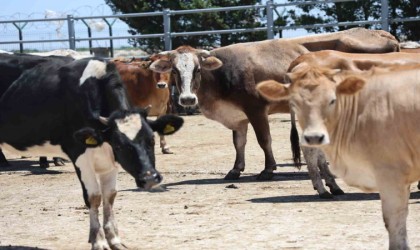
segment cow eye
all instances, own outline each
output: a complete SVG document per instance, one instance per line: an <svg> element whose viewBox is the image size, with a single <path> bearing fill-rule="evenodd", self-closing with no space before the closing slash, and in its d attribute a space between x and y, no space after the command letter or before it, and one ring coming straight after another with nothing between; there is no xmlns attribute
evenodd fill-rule
<svg viewBox="0 0 420 250"><path fill-rule="evenodd" d="M201 69L200 71L200 68L197 68L196 71L197 74L200 73Z"/></svg>
<svg viewBox="0 0 420 250"><path fill-rule="evenodd" d="M334 105L336 103L336 99L334 99L330 101L329 105Z"/></svg>

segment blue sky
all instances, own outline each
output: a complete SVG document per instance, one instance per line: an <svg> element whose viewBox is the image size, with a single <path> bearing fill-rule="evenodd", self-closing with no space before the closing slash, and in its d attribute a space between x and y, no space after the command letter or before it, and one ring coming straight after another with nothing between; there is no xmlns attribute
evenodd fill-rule
<svg viewBox="0 0 420 250"><path fill-rule="evenodd" d="M4 19L4 17L8 17L12 16L21 15L23 16L32 14L32 16L39 14L42 15L47 9L52 10L58 12L68 12L72 15L75 11L82 15L89 15L96 14L94 15L110 14L111 12L110 8L106 5L104 0L13 0L5 1L1 1L0 15L0 19Z"/></svg>

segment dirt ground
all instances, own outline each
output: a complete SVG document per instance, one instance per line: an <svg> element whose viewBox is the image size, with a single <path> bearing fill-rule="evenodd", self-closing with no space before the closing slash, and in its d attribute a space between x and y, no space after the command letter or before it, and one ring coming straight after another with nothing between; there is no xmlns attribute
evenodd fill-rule
<svg viewBox="0 0 420 250"><path fill-rule="evenodd" d="M273 148L277 162L285 166L278 169L273 181L259 182L254 177L263 169L264 161L263 154L256 141L253 131L250 126L246 154L247 167L239 182L224 181L223 177L232 168L235 155L230 131L219 124L200 115L184 116L185 124L181 131L167 139L175 155L162 155L156 145L157 168L165 176L161 191L147 192L137 190L133 179L121 169L118 179L119 192L115 204L116 217L123 242L132 249L332 249L387 249L387 234L382 220L379 196L375 194L365 194L346 185L339 179L338 183L347 194L330 200L320 200L313 189L305 166L301 171L291 167L291 155L288 137L289 120L287 115L275 115L270 117L273 141ZM47 170L38 169L37 158L24 159L16 158L12 160L13 167L0 170L0 249L89 249L88 239L89 221L88 213L84 206L81 189L72 165L67 163L64 167L51 167ZM413 184L409 210L408 226L410 243L413 249L420 249L420 235L417 231L420 224L420 194ZM232 183L237 188L228 188Z"/></svg>

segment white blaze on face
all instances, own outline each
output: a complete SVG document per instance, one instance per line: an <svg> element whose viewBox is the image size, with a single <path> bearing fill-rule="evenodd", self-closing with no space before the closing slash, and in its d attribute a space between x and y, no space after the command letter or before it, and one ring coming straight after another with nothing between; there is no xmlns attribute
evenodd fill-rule
<svg viewBox="0 0 420 250"><path fill-rule="evenodd" d="M105 75L106 73L106 63L96 60L90 60L85 69L80 79L79 83L80 87L88 78L93 77L99 79Z"/></svg>
<svg viewBox="0 0 420 250"><path fill-rule="evenodd" d="M191 53L183 53L178 56L178 60L175 66L178 70L180 74L180 77L182 82L183 88L182 92L186 95L191 95L191 82L193 77L194 65L195 67L194 59L194 55Z"/></svg>
<svg viewBox="0 0 420 250"><path fill-rule="evenodd" d="M133 114L121 119L116 119L115 121L119 130L124 134L131 140L133 140L141 129L142 128L141 117L139 114Z"/></svg>

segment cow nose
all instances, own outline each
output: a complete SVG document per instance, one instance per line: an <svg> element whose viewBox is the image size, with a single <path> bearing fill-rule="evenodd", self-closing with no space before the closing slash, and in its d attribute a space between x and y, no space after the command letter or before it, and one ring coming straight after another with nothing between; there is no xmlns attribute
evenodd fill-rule
<svg viewBox="0 0 420 250"><path fill-rule="evenodd" d="M180 105L185 107L194 106L197 104L197 98L194 96L183 96L185 97L180 97Z"/></svg>
<svg viewBox="0 0 420 250"><path fill-rule="evenodd" d="M156 171L147 171L147 172L141 175L139 179L138 186L147 190L158 184L162 181L163 177Z"/></svg>
<svg viewBox="0 0 420 250"><path fill-rule="evenodd" d="M320 134L315 134L313 135L304 135L305 142L309 145L318 145L323 143L325 136L326 135Z"/></svg>
<svg viewBox="0 0 420 250"><path fill-rule="evenodd" d="M167 83L165 82L158 82L157 84L157 88L161 89L166 88L167 88Z"/></svg>

